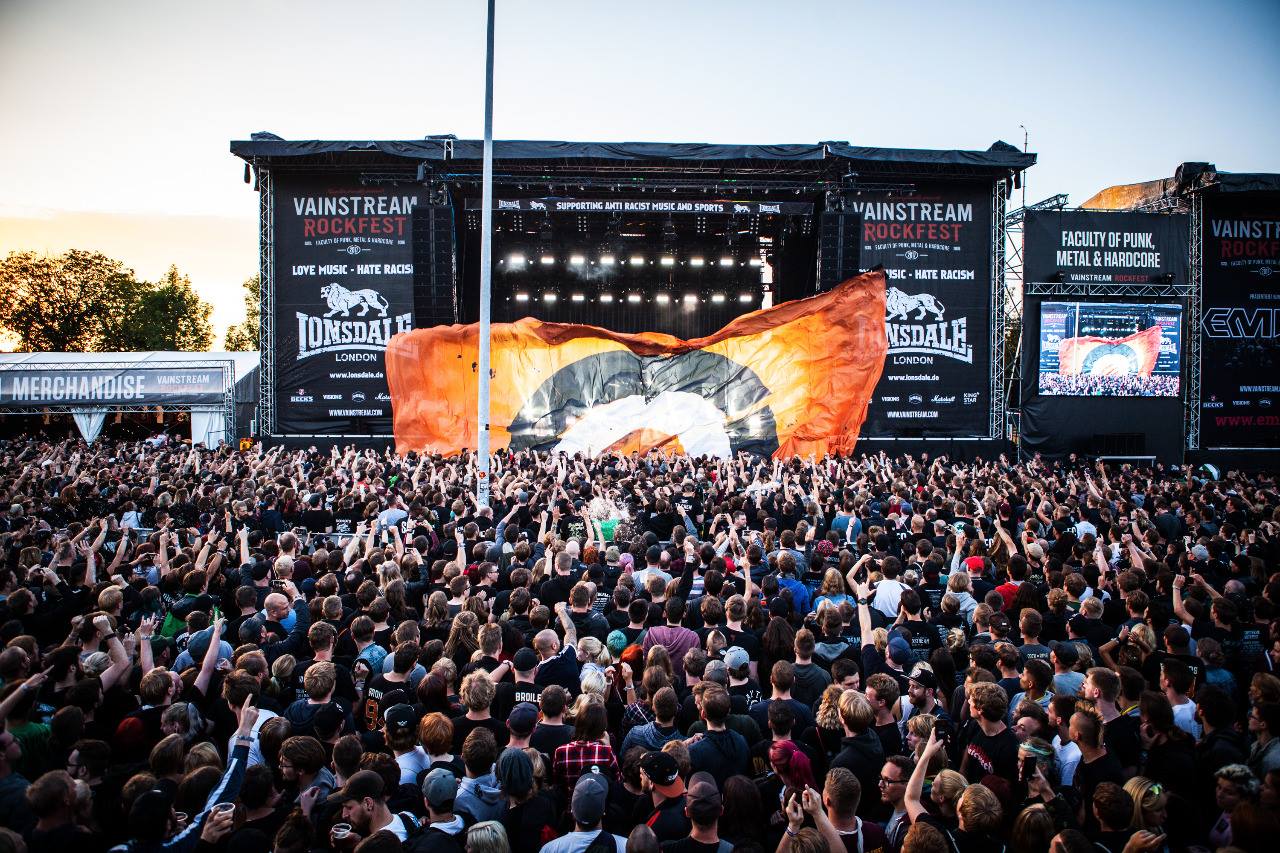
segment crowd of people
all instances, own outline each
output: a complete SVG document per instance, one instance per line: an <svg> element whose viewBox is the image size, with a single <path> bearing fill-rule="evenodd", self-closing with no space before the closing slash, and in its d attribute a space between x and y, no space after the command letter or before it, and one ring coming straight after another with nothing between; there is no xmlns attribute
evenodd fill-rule
<svg viewBox="0 0 1280 853"><path fill-rule="evenodd" d="M1040 371L1038 383L1040 393L1050 395L1078 396L1177 397L1180 392L1180 376L1176 374L1099 374L1087 373L1065 374Z"/></svg>
<svg viewBox="0 0 1280 853"><path fill-rule="evenodd" d="M586 458L528 451L494 456L489 506L477 504L475 461L368 450L31 440L0 442L0 851L415 851L419 853L1056 853L1271 849L1280 837L1280 493L1274 475L1062 462L903 457L706 459L650 453Z"/></svg>

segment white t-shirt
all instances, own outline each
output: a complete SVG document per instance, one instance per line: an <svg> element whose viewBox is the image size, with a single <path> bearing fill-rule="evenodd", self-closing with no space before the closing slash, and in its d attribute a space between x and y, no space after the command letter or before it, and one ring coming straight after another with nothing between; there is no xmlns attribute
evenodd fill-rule
<svg viewBox="0 0 1280 853"><path fill-rule="evenodd" d="M416 786L419 773L430 766L430 759L422 747L418 746L411 751L397 756L395 760L401 770L400 784L410 784Z"/></svg>
<svg viewBox="0 0 1280 853"><path fill-rule="evenodd" d="M540 853L583 853L594 839L600 835L601 829L587 831L576 831L568 833L547 843L541 848ZM616 835L611 835L617 846L617 853L626 853L626 840Z"/></svg>
<svg viewBox="0 0 1280 853"><path fill-rule="evenodd" d="M1189 699L1186 703L1172 706L1175 724L1197 740L1201 737L1202 727L1195 719L1196 703Z"/></svg>
<svg viewBox="0 0 1280 853"><path fill-rule="evenodd" d="M409 836L408 831L401 816L397 813L392 813L391 820L388 824L371 831L370 835L383 830L391 831L401 842L407 841Z"/></svg>
<svg viewBox="0 0 1280 853"><path fill-rule="evenodd" d="M883 580L877 585L875 595L870 605L891 620L897 617L901 595L906 588L903 584L896 580Z"/></svg>
<svg viewBox="0 0 1280 853"><path fill-rule="evenodd" d="M1052 743L1060 775L1062 786L1070 786L1073 781L1075 772L1081 759L1081 753L1078 746L1069 740L1064 744L1059 736L1055 736Z"/></svg>
<svg viewBox="0 0 1280 853"><path fill-rule="evenodd" d="M251 767L260 764L264 764L265 760L261 752L257 736L263 724L268 720L279 715L265 709L259 709L259 714L252 729L253 739L249 747L249 757L246 767ZM233 733L228 742L228 756L235 746L236 735Z"/></svg>

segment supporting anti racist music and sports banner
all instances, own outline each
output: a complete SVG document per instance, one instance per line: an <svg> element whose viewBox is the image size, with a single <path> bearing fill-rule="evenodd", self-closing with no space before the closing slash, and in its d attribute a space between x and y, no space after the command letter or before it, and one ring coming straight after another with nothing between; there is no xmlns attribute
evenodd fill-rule
<svg viewBox="0 0 1280 853"><path fill-rule="evenodd" d="M863 431L867 437L899 437L905 435L988 436L990 401L991 222L992 194L991 184L953 184L921 185L913 195L865 192L847 200L845 208L862 215L862 269L883 265L887 276L886 325L889 345L884 374L876 390Z"/></svg>
<svg viewBox="0 0 1280 853"><path fill-rule="evenodd" d="M285 435L387 435L391 429L391 405L385 377L384 350L393 335L413 327L413 276L412 219L423 188L408 186L360 186L324 178L282 175L274 177L275 274L274 279L274 343L277 433Z"/></svg>
<svg viewBox="0 0 1280 853"><path fill-rule="evenodd" d="M711 336L687 341L659 333L622 334L591 326L546 323L529 318L492 327L491 446L600 454L607 451L662 450L727 457L741 450L778 456L852 452L864 420L872 390L880 377L886 353L884 275L865 273L824 294L740 316ZM477 327L456 325L397 334L387 351L388 376L395 409L396 449L451 454L476 446Z"/></svg>

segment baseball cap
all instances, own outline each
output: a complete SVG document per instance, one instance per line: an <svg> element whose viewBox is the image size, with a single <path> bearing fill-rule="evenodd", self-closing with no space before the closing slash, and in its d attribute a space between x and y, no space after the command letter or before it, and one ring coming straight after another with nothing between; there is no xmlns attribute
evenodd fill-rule
<svg viewBox="0 0 1280 853"><path fill-rule="evenodd" d="M899 636L895 636L888 642L888 651L890 660L899 665L905 665L910 661L912 656L910 645L903 639Z"/></svg>
<svg viewBox="0 0 1280 853"><path fill-rule="evenodd" d="M749 655L744 649L738 646L733 646L726 650L724 654L724 661L730 672L737 672L743 667L749 665Z"/></svg>
<svg viewBox="0 0 1280 853"><path fill-rule="evenodd" d="M515 671L523 673L531 671L538 665L539 661L538 655L530 648L525 647L517 650L513 658L513 664Z"/></svg>
<svg viewBox="0 0 1280 853"><path fill-rule="evenodd" d="M612 566L618 564L620 559L620 549L616 546L610 546L606 549L605 558L606 564Z"/></svg>
<svg viewBox="0 0 1280 853"><path fill-rule="evenodd" d="M964 562L966 569L969 571L984 572L986 567L983 557L973 556L965 559Z"/></svg>
<svg viewBox="0 0 1280 853"><path fill-rule="evenodd" d="M579 777L572 794L571 811L576 822L580 825L589 827L600 823L604 813L608 789L600 774L595 772L588 772Z"/></svg>
<svg viewBox="0 0 1280 853"><path fill-rule="evenodd" d="M1004 633L1008 633L1011 628L1010 619L1003 613L994 613L989 620L989 624L992 629Z"/></svg>
<svg viewBox="0 0 1280 853"><path fill-rule="evenodd" d="M343 787L332 794L326 799L326 803L337 804L352 800L360 801L366 798L381 799L385 793L385 785L382 777L379 773L369 770L360 770L351 776Z"/></svg>
<svg viewBox="0 0 1280 853"><path fill-rule="evenodd" d="M705 823L719 816L722 810L722 796L712 776L704 771L699 771L690 777L686 798L686 807L690 817L700 822Z"/></svg>
<svg viewBox="0 0 1280 853"><path fill-rule="evenodd" d="M910 680L916 682L926 689L937 689L938 682L933 672L923 668L918 668L914 673L909 676Z"/></svg>
<svg viewBox="0 0 1280 853"><path fill-rule="evenodd" d="M413 728L417 723L417 714L411 705L400 703L387 708L384 714L385 724L389 732L401 732Z"/></svg>
<svg viewBox="0 0 1280 853"><path fill-rule="evenodd" d="M677 797L685 792L685 786L679 775L679 769L675 758L665 752L655 751L647 754L641 761L641 769L659 793L666 797Z"/></svg>
<svg viewBox="0 0 1280 853"><path fill-rule="evenodd" d="M1050 648L1055 654L1058 660L1063 664L1069 666L1074 665L1079 659L1079 650L1077 644L1072 641L1055 641L1050 642Z"/></svg>
<svg viewBox="0 0 1280 853"><path fill-rule="evenodd" d="M1078 635L1086 635L1089 629L1089 620L1084 615L1076 615L1069 620L1068 625L1071 630Z"/></svg>
<svg viewBox="0 0 1280 853"><path fill-rule="evenodd" d="M454 774L445 768L437 767L427 774L422 783L422 793L425 800L435 809L456 799L458 788L458 783Z"/></svg>
<svg viewBox="0 0 1280 853"><path fill-rule="evenodd" d="M521 702L512 709L507 718L507 726L510 731L518 735L527 735L533 731L537 723L539 710L534 704L527 702Z"/></svg>

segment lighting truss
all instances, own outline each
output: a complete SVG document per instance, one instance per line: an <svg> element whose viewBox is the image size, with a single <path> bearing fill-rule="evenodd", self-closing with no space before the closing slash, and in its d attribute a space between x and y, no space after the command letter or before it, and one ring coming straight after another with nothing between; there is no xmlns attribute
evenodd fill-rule
<svg viewBox="0 0 1280 853"><path fill-rule="evenodd" d="M993 440L1001 440L1006 432L1005 416L1006 412L1005 386L1006 380L1005 336L1009 312L1005 300L1006 277L1005 261L1006 231L1006 213L1005 204L1007 181L1003 179L995 182L992 193L991 228L991 274L990 296L991 302L990 341L991 352L989 393L991 398L988 437Z"/></svg>
<svg viewBox="0 0 1280 853"><path fill-rule="evenodd" d="M261 433L265 435L277 434L275 333L274 322L275 311L274 242L274 195L271 169L255 161L254 166L258 181L259 191L260 299L260 327L259 352L260 356L258 418Z"/></svg>
<svg viewBox="0 0 1280 853"><path fill-rule="evenodd" d="M1203 197L1199 192L1190 196L1189 252L1190 284L1188 295L1188 314L1191 325L1187 349L1187 395L1185 408L1185 428L1186 446L1188 450L1195 450L1200 448L1201 388L1202 353L1199 326L1202 308L1203 284L1202 230L1203 226Z"/></svg>

